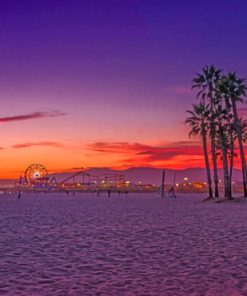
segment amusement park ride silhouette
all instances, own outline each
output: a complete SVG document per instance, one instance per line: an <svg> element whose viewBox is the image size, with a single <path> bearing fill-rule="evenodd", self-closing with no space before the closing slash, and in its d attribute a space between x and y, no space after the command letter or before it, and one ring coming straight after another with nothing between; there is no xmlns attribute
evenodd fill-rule
<svg viewBox="0 0 247 296"><path fill-rule="evenodd" d="M88 173L84 168L80 170L72 173L64 179L58 182L55 176L50 176L46 168L41 164L32 164L26 168L24 173L24 177L20 176L20 178L16 185L24 189L32 189L55 190L67 190L71 189L76 190L87 190L106 189L113 188L118 189L126 186L124 175L118 174L93 175Z"/></svg>
<svg viewBox="0 0 247 296"><path fill-rule="evenodd" d="M121 191L128 192L126 191L137 192L153 192L159 191L162 197L171 189L171 185L178 192L205 192L206 188L206 183L198 182L187 182L186 177L182 183L175 183L175 174L174 176L173 185L166 183L165 185L164 170L162 176L162 184L161 186L153 184L147 184L140 182L136 183L132 183L129 181L125 181L125 178L123 174L102 174L98 175L92 174L86 169L81 168L79 170L64 174L63 173L49 174L46 168L41 164L36 163L29 166L26 169L23 176L20 176L19 181L15 183L15 190L31 192L36 191L52 192L63 191L80 191L91 192L98 191L96 192L105 191L113 191L120 193Z"/></svg>

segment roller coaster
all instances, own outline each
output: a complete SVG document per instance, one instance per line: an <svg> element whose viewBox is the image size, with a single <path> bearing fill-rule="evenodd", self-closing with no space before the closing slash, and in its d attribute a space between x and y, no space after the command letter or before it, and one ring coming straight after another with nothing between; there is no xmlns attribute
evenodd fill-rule
<svg viewBox="0 0 247 296"><path fill-rule="evenodd" d="M83 190L114 189L118 189L124 187L126 184L125 180L124 175L118 174L113 174L95 175L91 174L84 170L73 172L68 176L60 181L57 181L56 175L49 175L47 169L43 165L39 164L33 164L28 166L24 173L24 177L21 176L19 180L16 185L24 189L39 190Z"/></svg>
<svg viewBox="0 0 247 296"><path fill-rule="evenodd" d="M114 188L118 188L122 187L125 183L125 180L124 175L116 174L95 175L89 174L89 173L82 170L75 173L69 176L60 182L59 181L59 185L63 188L65 187L74 188L81 188L85 189L89 188L93 189Z"/></svg>

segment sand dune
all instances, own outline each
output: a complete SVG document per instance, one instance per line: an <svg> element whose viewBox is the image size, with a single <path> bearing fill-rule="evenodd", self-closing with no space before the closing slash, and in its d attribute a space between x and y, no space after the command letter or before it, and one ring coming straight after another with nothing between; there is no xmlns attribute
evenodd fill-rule
<svg viewBox="0 0 247 296"><path fill-rule="evenodd" d="M212 204L199 202L204 196L180 196L176 199L161 199L154 195L127 195L107 197L103 195L99 197L83 194L75 196L67 196L63 194L30 194L17 201L14 197L0 197L0 295L33 295L37 296L64 295L158 295L172 296L197 295L218 296L247 295L247 218L247 203L238 203Z"/></svg>

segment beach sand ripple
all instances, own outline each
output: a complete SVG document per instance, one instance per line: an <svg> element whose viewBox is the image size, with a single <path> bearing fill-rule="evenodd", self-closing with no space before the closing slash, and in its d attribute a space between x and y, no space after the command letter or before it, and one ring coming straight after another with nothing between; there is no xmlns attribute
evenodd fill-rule
<svg viewBox="0 0 247 296"><path fill-rule="evenodd" d="M202 296L232 296L247 295L247 202L215 204L201 202L203 195L182 195L175 199L161 199L153 194L132 194L110 197L103 196L98 197L87 194L80 194L68 196L61 194L29 194L20 200L10 197L0 197L0 295L54 296L77 295L127 295Z"/></svg>

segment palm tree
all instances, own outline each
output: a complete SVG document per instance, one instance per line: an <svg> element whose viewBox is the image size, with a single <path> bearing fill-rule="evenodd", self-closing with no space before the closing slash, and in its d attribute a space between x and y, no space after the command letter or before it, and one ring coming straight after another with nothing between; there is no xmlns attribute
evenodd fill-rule
<svg viewBox="0 0 247 296"><path fill-rule="evenodd" d="M204 155L206 170L208 184L209 192L209 198L213 198L212 184L211 179L211 175L209 159L208 155L207 140L208 123L207 119L209 115L210 111L209 109L209 105L205 105L201 103L197 105L193 105L193 110L191 111L186 111L191 115L186 119L185 123L189 125L191 129L190 134L189 132L189 137L193 136L197 136L200 135L202 139L202 142Z"/></svg>
<svg viewBox="0 0 247 296"><path fill-rule="evenodd" d="M196 76L193 80L192 88L195 88L199 90L197 97L202 99L200 100L204 105L205 100L209 100L210 108L210 131L211 149L213 165L214 175L215 193L215 197L219 197L218 182L219 184L218 175L217 158L216 143L215 145L216 137L216 131L213 113L215 108L215 93L216 85L219 80L221 76L221 70L216 69L213 65L209 66L211 67L207 66L202 69L202 73L196 75Z"/></svg>
<svg viewBox="0 0 247 296"><path fill-rule="evenodd" d="M244 196L247 197L247 190L246 183L247 177L246 162L243 143L243 132L242 127L241 120L238 115L237 106L237 102L242 102L243 101L243 97L246 97L246 92L247 88L244 79L239 78L236 74L237 73L228 73L223 79L225 86L225 91L227 94L230 100L232 108L233 116L233 123L237 136L239 148L239 152L241 160L242 172L243 180Z"/></svg>

